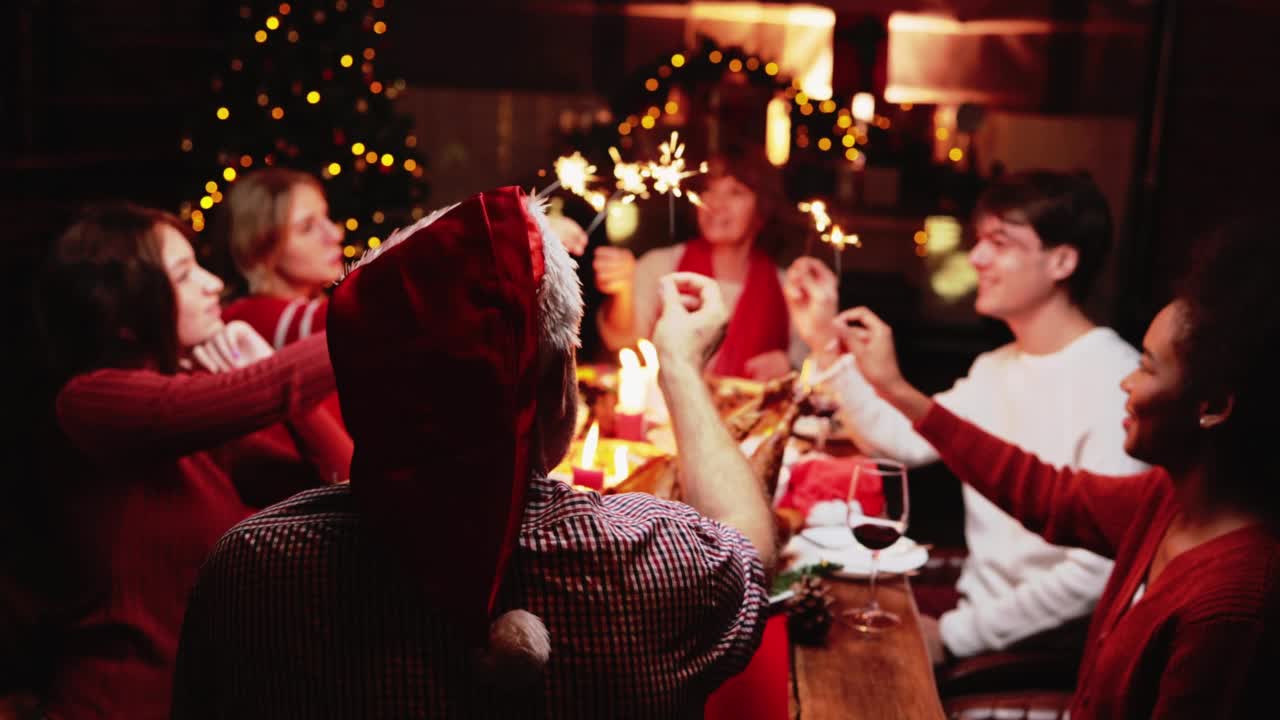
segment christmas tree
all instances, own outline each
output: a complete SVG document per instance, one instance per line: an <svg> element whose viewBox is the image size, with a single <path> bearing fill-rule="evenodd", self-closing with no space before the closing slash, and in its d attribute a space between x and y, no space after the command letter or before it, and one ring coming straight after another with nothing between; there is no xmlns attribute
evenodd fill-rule
<svg viewBox="0 0 1280 720"><path fill-rule="evenodd" d="M184 203L179 212L198 234L214 219L227 187L244 173L263 166L290 167L322 178L334 220L347 229L345 253L353 258L365 247L376 247L391 231L424 215L428 185L411 118L395 111L392 101L404 88L403 80L386 78L376 67L378 41L388 28L382 17L386 0L302 0L298 2L245 2L228 5L229 57L212 77L209 109L191 120L181 148L191 156L190 201ZM211 251L206 241L200 249L207 256Z"/></svg>

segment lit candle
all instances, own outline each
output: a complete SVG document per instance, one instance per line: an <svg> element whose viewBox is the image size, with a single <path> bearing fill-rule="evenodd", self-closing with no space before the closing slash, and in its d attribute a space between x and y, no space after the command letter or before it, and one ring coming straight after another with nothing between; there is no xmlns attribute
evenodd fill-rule
<svg viewBox="0 0 1280 720"><path fill-rule="evenodd" d="M645 368L642 367L635 351L629 348L625 348L619 352L618 393L618 401L615 407L614 428L614 435L620 438L637 441L644 441L644 418L646 383Z"/></svg>
<svg viewBox="0 0 1280 720"><path fill-rule="evenodd" d="M599 430L598 423L593 423L587 434L583 444L579 464L573 467L573 483L577 485L598 490L603 488L604 471L595 469L595 460L599 439Z"/></svg>
<svg viewBox="0 0 1280 720"><path fill-rule="evenodd" d="M615 447L614 458L614 466L612 476L606 480L605 484L609 487L615 486L625 480L630 473L627 448L625 445L619 445Z"/></svg>
<svg viewBox="0 0 1280 720"><path fill-rule="evenodd" d="M659 362L657 350L653 343L646 339L639 339L637 345L644 360L645 382L645 410L646 416L650 422L665 426L669 421L668 410L658 382Z"/></svg>

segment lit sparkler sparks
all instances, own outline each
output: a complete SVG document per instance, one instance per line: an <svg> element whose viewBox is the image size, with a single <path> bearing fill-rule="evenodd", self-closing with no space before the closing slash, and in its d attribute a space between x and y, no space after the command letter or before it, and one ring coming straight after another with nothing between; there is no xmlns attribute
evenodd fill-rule
<svg viewBox="0 0 1280 720"><path fill-rule="evenodd" d="M834 246L838 252L842 250L847 246L861 247L860 238L855 234L847 234L837 225L832 225L830 233L824 233L821 237L822 241L830 244Z"/></svg>
<svg viewBox="0 0 1280 720"><path fill-rule="evenodd" d="M645 179L644 167L640 163L624 162L616 147L609 147L609 153L614 162L614 167L613 171L618 191L623 192L622 202L632 202L638 197L648 200L649 194Z"/></svg>
<svg viewBox="0 0 1280 720"><path fill-rule="evenodd" d="M813 219L815 229L821 234L833 225L824 202L820 200L814 200L807 202L802 202L798 204L798 211L811 215ZM824 235L824 241L828 241Z"/></svg>
<svg viewBox="0 0 1280 720"><path fill-rule="evenodd" d="M572 155L558 157L554 164L554 170L560 185L565 190L585 199L589 199L588 195L587 184L599 178L593 174L597 169L596 165L592 165L584 158L580 152L576 151Z"/></svg>
<svg viewBox="0 0 1280 720"><path fill-rule="evenodd" d="M675 197L681 197L683 192L681 186L683 179L707 172L707 163L702 163L697 170L686 170L683 156L685 145L678 142L678 132L673 131L669 140L658 146L661 154L658 162L649 161L643 171L644 175L653 180L653 189L662 194L669 193Z"/></svg>

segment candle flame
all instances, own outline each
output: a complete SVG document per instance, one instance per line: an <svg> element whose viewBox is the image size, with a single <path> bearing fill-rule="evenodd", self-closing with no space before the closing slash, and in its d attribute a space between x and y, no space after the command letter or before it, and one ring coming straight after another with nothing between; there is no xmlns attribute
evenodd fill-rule
<svg viewBox="0 0 1280 720"><path fill-rule="evenodd" d="M640 354L644 359L644 364L649 371L656 372L659 368L659 362L656 347L652 342L647 339L641 338L637 342Z"/></svg>
<svg viewBox="0 0 1280 720"><path fill-rule="evenodd" d="M614 459L614 468L612 482L611 484L616 484L622 482L629 474L628 452L625 445L620 445L615 448Z"/></svg>
<svg viewBox="0 0 1280 720"><path fill-rule="evenodd" d="M641 413L644 409L645 387L645 382L644 370L635 351L629 348L624 348L619 352L618 393L617 411L630 415Z"/></svg>
<svg viewBox="0 0 1280 720"><path fill-rule="evenodd" d="M595 458L599 441L599 426L598 422L593 422L583 443L579 467L585 470L590 470L595 468Z"/></svg>

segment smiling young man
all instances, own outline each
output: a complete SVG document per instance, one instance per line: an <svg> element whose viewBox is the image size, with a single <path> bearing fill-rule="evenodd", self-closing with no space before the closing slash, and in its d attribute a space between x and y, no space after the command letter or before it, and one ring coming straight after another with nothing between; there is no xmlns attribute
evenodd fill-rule
<svg viewBox="0 0 1280 720"><path fill-rule="evenodd" d="M1138 353L1112 330L1092 323L1083 307L1103 267L1111 239L1111 218L1105 200L1091 179L1077 174L1036 171L1013 175L993 183L983 194L974 213L976 242L968 257L980 276L975 307L980 314L1004 321L1015 337L1013 342L977 357L967 376L933 398L952 412L1054 464L1114 475L1136 472L1146 467L1124 453L1124 397L1119 383L1138 363ZM969 556L957 585L959 605L942 613L939 623L925 622L935 662L944 660L944 649L958 658L1003 649L1090 614L1112 567L1110 562L1088 551L1050 545L970 487L964 486L965 530ZM843 416L863 451L918 466L938 460L938 453L852 367L831 381L842 400ZM835 360L831 341L836 301L834 276L818 261L803 257L788 270L786 292L793 320L821 368Z"/></svg>

